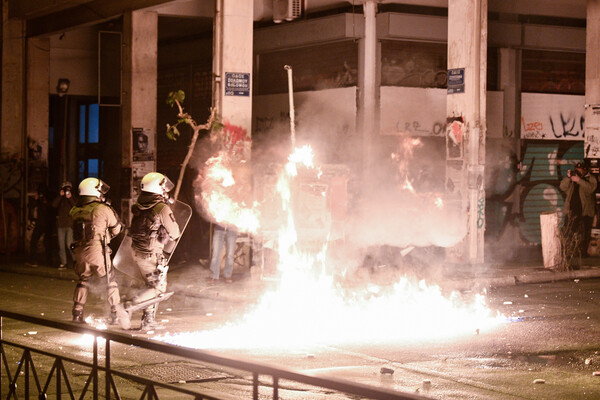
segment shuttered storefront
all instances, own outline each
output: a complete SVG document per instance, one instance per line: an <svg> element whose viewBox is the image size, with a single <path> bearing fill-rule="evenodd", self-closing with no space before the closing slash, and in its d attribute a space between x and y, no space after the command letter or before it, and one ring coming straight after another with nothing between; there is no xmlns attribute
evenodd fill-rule
<svg viewBox="0 0 600 400"><path fill-rule="evenodd" d="M566 176L567 171L573 168L574 164L583 159L583 141L524 141L523 159L518 177L518 181L522 189L521 202L522 221L520 231L523 239L532 243L541 243L540 214L547 211L561 210L561 216L564 203L564 194L559 189L560 180Z"/></svg>

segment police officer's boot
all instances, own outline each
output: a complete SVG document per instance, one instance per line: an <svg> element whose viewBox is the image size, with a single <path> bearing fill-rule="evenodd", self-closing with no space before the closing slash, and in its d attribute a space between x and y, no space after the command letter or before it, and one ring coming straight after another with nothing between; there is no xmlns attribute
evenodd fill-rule
<svg viewBox="0 0 600 400"><path fill-rule="evenodd" d="M140 329L145 332L155 330L164 329L164 326L155 320L156 308L153 310L145 310L143 311L141 327Z"/></svg>
<svg viewBox="0 0 600 400"><path fill-rule="evenodd" d="M117 306L111 306L111 309L110 314L108 320L109 325L118 325L119 323L119 318L117 314L116 307Z"/></svg>
<svg viewBox="0 0 600 400"><path fill-rule="evenodd" d="M81 309L73 309L72 312L73 319L72 320L73 322L85 324L85 321L83 317L83 310Z"/></svg>

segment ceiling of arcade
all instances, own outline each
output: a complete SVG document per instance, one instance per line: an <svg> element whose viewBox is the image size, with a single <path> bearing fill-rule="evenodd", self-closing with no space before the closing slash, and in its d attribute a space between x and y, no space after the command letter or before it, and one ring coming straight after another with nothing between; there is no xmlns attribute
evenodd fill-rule
<svg viewBox="0 0 600 400"><path fill-rule="evenodd" d="M35 36L56 33L76 27L109 20L129 11L141 9L154 9L162 16L205 19L209 24L214 12L214 0L8 0L9 16L27 19L27 36ZM488 10L501 18L520 18L524 16L554 18L560 25L560 20L585 20L586 12L586 0L488 0ZM392 10L434 10L443 11L448 5L448 0L375 0L384 8ZM305 14L313 14L348 9L348 7L359 7L364 0L303 0ZM273 2L278 0L254 0L254 21L271 21L273 16Z"/></svg>

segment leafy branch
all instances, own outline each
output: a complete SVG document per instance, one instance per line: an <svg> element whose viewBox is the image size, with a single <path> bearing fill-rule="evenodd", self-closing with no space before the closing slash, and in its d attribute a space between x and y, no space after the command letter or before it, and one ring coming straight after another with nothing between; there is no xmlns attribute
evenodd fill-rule
<svg viewBox="0 0 600 400"><path fill-rule="evenodd" d="M216 116L216 111L214 107L211 108L211 113L206 123L202 124L198 124L188 113L184 111L182 104L185 98L185 94L183 90L179 90L168 93L167 104L172 107L177 106L179 111L177 117L177 122L173 125L167 124L167 130L166 134L169 139L176 140L181 135L177 127L181 124L189 125L193 131L192 138L188 150L181 167L173 198L177 200L187 165L192 156L199 133L202 130L210 131L222 129L223 126Z"/></svg>

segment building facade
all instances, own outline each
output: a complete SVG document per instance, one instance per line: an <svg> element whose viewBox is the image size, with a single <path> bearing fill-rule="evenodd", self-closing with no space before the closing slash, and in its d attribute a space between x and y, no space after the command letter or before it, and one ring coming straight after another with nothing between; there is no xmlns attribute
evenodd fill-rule
<svg viewBox="0 0 600 400"><path fill-rule="evenodd" d="M290 138L289 76L285 66L292 66L297 142L312 144L322 163L349 166L348 191L363 189L367 170L389 182L409 181L418 193L446 193L448 204L467 214L465 242L452 245L458 262L482 262L485 248L486 259L539 251L540 235L539 213L563 206L558 183L573 163L584 158L585 104L594 104L589 58L595 2L503 1L468 0L378 1L309 1L278 15L277 1L214 0L136 0L125 3L109 0L20 1L2 0L2 102L0 144L5 226L2 247L5 252L17 252L26 235L27 203L41 186L55 191L64 179L76 183L88 176L98 176L111 186L111 198L123 215L136 195L138 182L146 171L157 170L176 180L192 133L183 129L177 142L165 136L166 124L175 122L177 111L165 103L170 91L185 90L184 109L202 123L215 106L226 128L252 137L252 159L258 162L280 161L288 151ZM200 139L182 187L182 201L194 202L193 182L210 150ZM199 215L189 228L206 231L206 224ZM440 245L436 237L426 237L419 245ZM475 16L463 16L471 8L479 11ZM415 139L417 143L407 153L406 144ZM457 132L466 139L454 141ZM398 239L400 247L410 243Z"/></svg>

